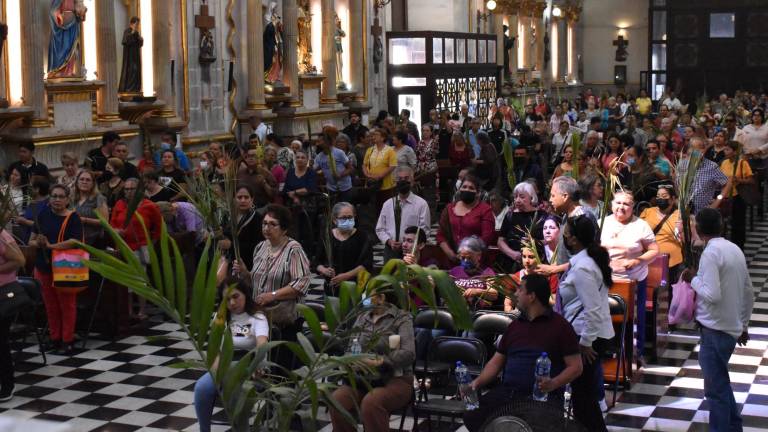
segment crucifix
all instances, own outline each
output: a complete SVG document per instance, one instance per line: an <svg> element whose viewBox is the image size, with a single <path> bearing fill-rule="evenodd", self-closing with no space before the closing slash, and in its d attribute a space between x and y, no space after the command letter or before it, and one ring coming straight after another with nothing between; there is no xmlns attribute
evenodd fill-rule
<svg viewBox="0 0 768 432"><path fill-rule="evenodd" d="M616 46L615 60L622 62L627 60L628 54L627 47L629 42L621 35L619 35L616 40L613 41L613 45Z"/></svg>
<svg viewBox="0 0 768 432"><path fill-rule="evenodd" d="M211 29L215 28L215 17L208 15L208 6L205 0L203 2L200 6L200 14L195 16L195 25L200 31L199 60L200 64L210 64L216 60L214 53L214 39Z"/></svg>

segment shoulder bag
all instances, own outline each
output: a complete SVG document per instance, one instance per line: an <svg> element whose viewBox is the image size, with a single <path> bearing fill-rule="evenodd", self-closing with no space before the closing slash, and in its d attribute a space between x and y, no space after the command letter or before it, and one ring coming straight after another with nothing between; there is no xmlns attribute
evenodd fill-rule
<svg viewBox="0 0 768 432"><path fill-rule="evenodd" d="M89 269L85 265L84 261L89 260L89 254L85 250L77 249L65 249L61 250L53 250L51 263L53 280L53 285L56 290L73 293L78 293L84 290L88 287L89 277ZM73 213L70 213L63 222L58 235L57 243L63 242L67 226Z"/></svg>

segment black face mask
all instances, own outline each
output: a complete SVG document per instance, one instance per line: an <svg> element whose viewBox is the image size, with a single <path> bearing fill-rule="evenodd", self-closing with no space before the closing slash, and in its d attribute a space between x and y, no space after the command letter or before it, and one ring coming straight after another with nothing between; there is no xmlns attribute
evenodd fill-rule
<svg viewBox="0 0 768 432"><path fill-rule="evenodd" d="M466 204L470 204L474 202L476 198L477 193L472 191L460 191L459 194L459 200Z"/></svg>
<svg viewBox="0 0 768 432"><path fill-rule="evenodd" d="M408 181L398 181L397 184L397 189L399 193L404 195L410 193L411 189L411 183Z"/></svg>
<svg viewBox="0 0 768 432"><path fill-rule="evenodd" d="M665 210L669 207L670 203L671 202L667 199L656 198L656 203L657 205L660 209Z"/></svg>

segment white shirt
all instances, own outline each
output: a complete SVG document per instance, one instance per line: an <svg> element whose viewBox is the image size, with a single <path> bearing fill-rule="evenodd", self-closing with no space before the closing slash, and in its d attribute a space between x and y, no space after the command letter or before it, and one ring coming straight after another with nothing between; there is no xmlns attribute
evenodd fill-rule
<svg viewBox="0 0 768 432"><path fill-rule="evenodd" d="M768 149L768 124L764 124L757 128L752 123L743 127L739 135L738 131L734 138L738 141L741 142L747 151L764 150Z"/></svg>
<svg viewBox="0 0 768 432"><path fill-rule="evenodd" d="M632 220L626 224L619 222L614 215L610 215L605 218L601 233L601 245L608 250L610 257L610 264L613 270L614 279L641 281L647 278L648 272L648 264L642 263L628 270L624 268L625 261L635 259L641 256L650 244L655 243L655 236L650 226L643 220L634 216Z"/></svg>
<svg viewBox="0 0 768 432"><path fill-rule="evenodd" d="M500 231L504 220L506 216L509 211L509 206L505 206L502 210L498 215L495 215L495 231Z"/></svg>
<svg viewBox="0 0 768 432"><path fill-rule="evenodd" d="M269 127L263 122L258 125L254 131L253 129L253 133L257 135L262 146L265 142L266 138L266 136L269 132Z"/></svg>
<svg viewBox="0 0 768 432"><path fill-rule="evenodd" d="M425 233L429 234L431 225L429 206L425 200L412 192L411 192L405 200L400 200L400 195L398 194L394 197L389 199L384 203L376 225L376 234L380 241L385 244L389 239L396 240L395 231L396 227L395 223L394 202L395 199L399 199L401 204L400 227L400 234L396 241L402 241L407 227L412 226L420 226Z"/></svg>
<svg viewBox="0 0 768 432"><path fill-rule="evenodd" d="M681 107L682 105L679 99L675 97L674 99L670 99L669 97L666 97L662 103L662 105L666 105L670 110L671 111L678 111Z"/></svg>
<svg viewBox="0 0 768 432"><path fill-rule="evenodd" d="M570 259L570 267L559 283L558 293L562 302L562 316L571 323L575 331L580 337L580 345L589 346L598 338L610 339L615 335L611 319L608 298L608 287L604 284L600 268L584 249Z"/></svg>
<svg viewBox="0 0 768 432"><path fill-rule="evenodd" d="M573 134L570 132L566 132L566 135L564 136L559 132L552 137L553 153L552 158L553 162L561 153L566 146L572 144L572 138Z"/></svg>
<svg viewBox="0 0 768 432"><path fill-rule="evenodd" d="M257 337L262 336L269 337L269 325L267 319L263 313L258 312L252 315L245 313L237 314L233 314L230 319L228 326L232 334L233 345L234 349L247 351L256 347L257 343Z"/></svg>
<svg viewBox="0 0 768 432"><path fill-rule="evenodd" d="M697 274L690 283L696 294L696 306L695 319L704 327L725 332L737 339L747 327L753 310L755 292L748 271L744 254L738 246L723 238L718 237L709 240L701 256Z"/></svg>

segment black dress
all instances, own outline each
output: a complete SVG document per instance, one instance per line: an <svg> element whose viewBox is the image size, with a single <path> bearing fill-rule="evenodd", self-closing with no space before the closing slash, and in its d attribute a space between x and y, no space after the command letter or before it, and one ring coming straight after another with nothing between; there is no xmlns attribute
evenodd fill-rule
<svg viewBox="0 0 768 432"><path fill-rule="evenodd" d="M143 45L143 40L138 32L133 32L131 28L126 29L122 40L123 50L123 61L121 74L118 89L119 92L139 92L141 89L141 75L142 71L141 60L141 48Z"/></svg>
<svg viewBox="0 0 768 432"><path fill-rule="evenodd" d="M532 211L530 212L509 212L505 217L500 232L500 237L503 237L508 246L515 251L520 251L522 246L522 241L527 235L529 228L536 241L541 241L542 237L541 220L547 215L542 212ZM504 253L499 253L497 261L502 270L510 273L519 270L519 263L513 260Z"/></svg>
<svg viewBox="0 0 768 432"><path fill-rule="evenodd" d="M363 231L358 229L346 241L341 241L331 234L331 250L333 261L333 266L337 275L343 273L350 271L360 265L364 266L367 271L371 272L373 267L373 255L372 244L367 234ZM318 265L330 266L321 240L318 245L317 260ZM331 287L330 280L326 280L324 288L326 296L338 296L338 287Z"/></svg>

